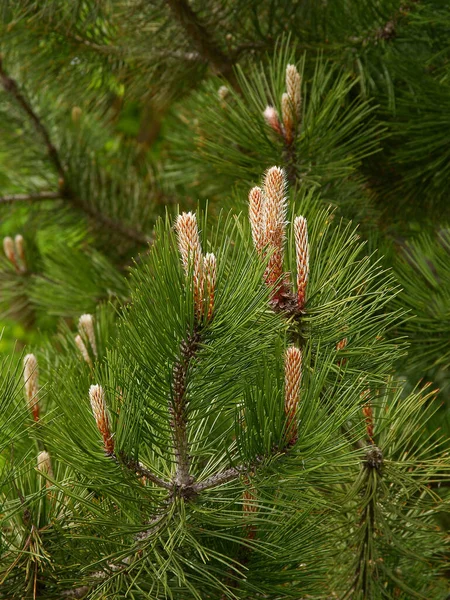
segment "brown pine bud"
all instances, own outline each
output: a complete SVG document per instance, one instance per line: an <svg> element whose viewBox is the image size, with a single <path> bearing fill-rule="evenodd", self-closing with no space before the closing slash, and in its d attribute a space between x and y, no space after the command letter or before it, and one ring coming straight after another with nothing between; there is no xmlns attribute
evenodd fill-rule
<svg viewBox="0 0 450 600"><path fill-rule="evenodd" d="M263 216L264 199L262 190L258 187L253 187L249 193L249 218L251 227L252 237L256 251L260 254L264 245Z"/></svg>
<svg viewBox="0 0 450 600"><path fill-rule="evenodd" d="M307 226L307 221L303 216L295 217L294 224L294 228L296 255L297 275L297 288L298 306L301 311L304 307L306 298L306 291L309 274L309 248Z"/></svg>
<svg viewBox="0 0 450 600"><path fill-rule="evenodd" d="M95 358L98 358L94 326L94 322L92 314L84 314L79 317L78 327L79 333L86 336L91 346Z"/></svg>
<svg viewBox="0 0 450 600"><path fill-rule="evenodd" d="M38 382L39 373L37 360L35 354L27 354L24 358L23 365L24 363L24 371L25 393L28 406L33 416L35 422L39 421L39 415L38 392L39 391Z"/></svg>
<svg viewBox="0 0 450 600"><path fill-rule="evenodd" d="M268 105L264 110L263 115L267 123L277 134L282 135L282 129L279 117L277 110L273 107Z"/></svg>
<svg viewBox="0 0 450 600"><path fill-rule="evenodd" d="M291 105L293 109L293 112L296 123L300 122L301 112L301 104L302 100L301 95L301 77L295 65L288 64L286 70L286 90L289 97L291 101Z"/></svg>
<svg viewBox="0 0 450 600"><path fill-rule="evenodd" d="M293 346L286 349L285 358L285 413L287 417L287 438L289 443L295 443L297 436L297 428L296 415L298 407L302 372L302 353L300 349Z"/></svg>
<svg viewBox="0 0 450 600"><path fill-rule="evenodd" d="M336 347L336 351L338 351L338 352L342 350L347 346L348 341L346 337L337 342ZM346 364L347 360L345 357L344 359L340 360L337 361L338 366L343 366Z"/></svg>
<svg viewBox="0 0 450 600"><path fill-rule="evenodd" d="M5 255L14 267L17 272L21 271L20 270L17 260L15 252L15 248L13 239L8 236L3 239L3 247Z"/></svg>
<svg viewBox="0 0 450 600"><path fill-rule="evenodd" d="M99 385L91 385L90 388L89 393L92 410L98 429L102 436L105 451L108 455L112 455L114 452L114 441L111 434L108 416L106 408L105 396L103 388Z"/></svg>
<svg viewBox="0 0 450 600"><path fill-rule="evenodd" d="M343 339L338 342L337 342L336 346L336 350L339 351L344 349L347 345L347 338L343 338Z"/></svg>
<svg viewBox="0 0 450 600"><path fill-rule="evenodd" d="M291 98L289 97L287 93L283 93L282 98L282 113L284 129L284 136L287 144L291 144L294 138L294 132L295 120Z"/></svg>
<svg viewBox="0 0 450 600"><path fill-rule="evenodd" d="M84 361L92 367L92 362L86 347L80 335L76 335L75 338L75 342L79 350Z"/></svg>
<svg viewBox="0 0 450 600"><path fill-rule="evenodd" d="M192 267L193 271L193 282L194 304L197 317L200 319L203 313L203 290L204 286L203 269L203 259L197 223L196 215L190 212L183 213L176 218L175 227L178 237L178 244L182 262L186 275L189 275L189 268Z"/></svg>
<svg viewBox="0 0 450 600"><path fill-rule="evenodd" d="M216 256L211 253L207 253L203 261L203 269L206 285L206 295L205 300L207 320L209 321L212 316L214 308L215 293L217 274Z"/></svg>
<svg viewBox="0 0 450 600"><path fill-rule="evenodd" d="M282 279L283 273L285 231L286 225L287 201L285 194L286 188L286 183L283 169L276 167L272 167L266 173L264 181L264 194L265 198L263 214L263 229L266 243L271 254L265 276L266 283L271 286ZM273 296L277 297L278 289Z"/></svg>

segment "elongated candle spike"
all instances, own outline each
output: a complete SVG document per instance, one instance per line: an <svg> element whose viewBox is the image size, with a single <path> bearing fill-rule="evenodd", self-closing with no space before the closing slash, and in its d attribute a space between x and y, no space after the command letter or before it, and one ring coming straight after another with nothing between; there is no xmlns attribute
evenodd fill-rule
<svg viewBox="0 0 450 600"><path fill-rule="evenodd" d="M43 474L47 474L51 477L53 477L53 473L51 460L50 455L47 451L42 451L38 454L37 461L37 469Z"/></svg>
<svg viewBox="0 0 450 600"><path fill-rule="evenodd" d="M34 421L39 421L38 386L38 379L39 375L38 368L38 363L35 354L27 354L24 358L23 365L24 363L24 371L25 393L28 406L33 416Z"/></svg>
<svg viewBox="0 0 450 600"><path fill-rule="evenodd" d="M110 429L109 420L106 408L105 395L103 388L99 385L91 385L89 391L90 401L93 413L98 429L102 436L105 452L110 455L114 453L114 441Z"/></svg>
<svg viewBox="0 0 450 600"><path fill-rule="evenodd" d="M202 252L197 223L196 215L190 212L183 213L176 218L175 227L178 237L178 244L182 262L186 275L189 273L189 267L192 263L193 273L193 281L194 303L197 317L200 319L203 313L203 287L204 282L203 271L203 263Z"/></svg>
<svg viewBox="0 0 450 600"><path fill-rule="evenodd" d="M291 99L287 93L283 93L282 98L282 113L284 129L284 133L285 139L287 144L291 144L294 138L294 134L295 118Z"/></svg>
<svg viewBox="0 0 450 600"><path fill-rule="evenodd" d="M277 134L282 135L282 129L279 117L277 110L273 107L268 105L264 110L263 115L267 123Z"/></svg>
<svg viewBox="0 0 450 600"><path fill-rule="evenodd" d="M80 334L85 334L88 339L95 357L98 358L98 354L97 350L95 334L93 316L90 314L84 314L79 317L78 329Z"/></svg>
<svg viewBox="0 0 450 600"><path fill-rule="evenodd" d="M287 428L288 439L289 443L295 443L297 436L297 430L296 415L299 401L299 397L302 373L302 353L299 348L292 346L285 351L285 413L288 419Z"/></svg>
<svg viewBox="0 0 450 600"><path fill-rule="evenodd" d="M75 342L85 362L92 366L92 362L86 347L83 340L80 335L76 335L75 338Z"/></svg>
<svg viewBox="0 0 450 600"><path fill-rule="evenodd" d="M286 69L286 90L289 97L291 101L291 105L293 109L295 119L298 123L300 119L301 115L301 104L302 100L301 95L301 77L295 65L289 64Z"/></svg>
<svg viewBox="0 0 450 600"><path fill-rule="evenodd" d="M283 276L284 246L287 208L286 189L286 183L283 169L276 167L272 167L266 173L264 181L264 194L265 198L263 214L263 229L266 243L272 252L266 272L265 278L268 285L274 285Z"/></svg>
<svg viewBox="0 0 450 600"><path fill-rule="evenodd" d="M307 221L303 216L295 217L294 224L294 228L296 255L297 273L297 284L298 306L301 311L304 307L306 298L306 291L309 275L309 247L307 225Z"/></svg>
<svg viewBox="0 0 450 600"><path fill-rule="evenodd" d="M206 293L205 304L207 307L207 320L209 321L212 316L214 308L215 293L217 274L217 268L216 259L215 255L211 253L207 253L203 261L203 270L205 278L206 284Z"/></svg>
<svg viewBox="0 0 450 600"><path fill-rule="evenodd" d="M252 235L252 237L256 251L260 254L264 244L263 219L264 198L262 190L258 187L253 187L249 193L249 217Z"/></svg>

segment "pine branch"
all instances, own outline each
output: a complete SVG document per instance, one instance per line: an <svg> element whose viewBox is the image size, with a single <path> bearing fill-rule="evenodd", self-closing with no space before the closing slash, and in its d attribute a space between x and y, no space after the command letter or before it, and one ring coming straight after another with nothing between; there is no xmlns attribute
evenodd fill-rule
<svg viewBox="0 0 450 600"><path fill-rule="evenodd" d="M192 489L194 493L198 493L202 491L216 487L222 484L233 480L239 477L241 473L247 470L244 466L239 466L237 467L232 467L216 474L211 476L205 480L192 485Z"/></svg>
<svg viewBox="0 0 450 600"><path fill-rule="evenodd" d="M70 195L68 190L65 195L65 196L70 203L75 207L81 210L95 221L100 223L109 229L118 233L122 236L140 244L145 245L152 242L153 238L108 216L105 214L75 197Z"/></svg>
<svg viewBox="0 0 450 600"><path fill-rule="evenodd" d="M0 204L11 204L17 202L37 202L47 200L59 200L63 198L60 192L44 191L43 192L15 194L7 195L0 197Z"/></svg>
<svg viewBox="0 0 450 600"><path fill-rule="evenodd" d="M65 179L65 172L57 150L51 140L49 133L39 117L25 97L21 92L15 80L10 77L6 72L3 67L2 57L0 55L0 80L2 85L6 92L10 94L14 98L16 102L28 116L33 124L37 132L41 137L46 145L49 158L53 164L60 178Z"/></svg>
<svg viewBox="0 0 450 600"><path fill-rule="evenodd" d="M131 458L126 456L123 452L120 452L119 455L113 454L112 457L115 461L127 467L131 471L140 477L144 477L150 481L154 483L160 487L170 490L172 489L172 484L165 481L160 478L147 468L139 462Z"/></svg>
<svg viewBox="0 0 450 600"><path fill-rule="evenodd" d="M170 8L174 16L183 28L188 36L192 41L200 55L213 65L214 69L220 74L232 80L232 68L234 63L221 49L215 41L208 30L186 0L168 0L167 4Z"/></svg>
<svg viewBox="0 0 450 600"><path fill-rule="evenodd" d="M19 194L7 196L0 198L0 203L11 203L17 201L38 201L50 199L59 199L68 201L75 207L81 210L95 221L131 240L140 244L147 244L151 242L152 238L135 229L124 224L108 216L76 197L72 192L65 178L66 176L61 159L56 148L52 142L48 131L37 114L20 91L16 81L7 75L3 67L0 56L0 80L6 92L10 93L18 104L28 116L47 147L49 157L62 181L62 192L44 192L33 194Z"/></svg>
<svg viewBox="0 0 450 600"><path fill-rule="evenodd" d="M188 335L186 340L181 343L181 356L179 360L175 365L173 371L173 394L172 403L169 408L172 418L171 423L176 464L176 472L175 481L176 485L187 493L191 490L192 478L190 474L190 464L189 449L187 431L187 400L186 396L187 384L187 377L190 364L195 355L199 345L200 337L198 331L194 330L193 333Z"/></svg>

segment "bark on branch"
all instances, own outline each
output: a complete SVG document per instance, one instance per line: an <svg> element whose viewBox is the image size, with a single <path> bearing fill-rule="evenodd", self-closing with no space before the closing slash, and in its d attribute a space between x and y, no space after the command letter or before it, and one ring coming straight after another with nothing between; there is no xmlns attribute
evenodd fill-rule
<svg viewBox="0 0 450 600"><path fill-rule="evenodd" d="M180 358L174 367L173 372L172 395L169 411L171 415L171 425L176 467L175 483L181 490L185 490L191 487L192 482L192 478L190 474L190 460L187 427L187 378L191 362L195 355L199 345L200 337L198 332L194 330L181 344L180 349Z"/></svg>
<svg viewBox="0 0 450 600"><path fill-rule="evenodd" d="M12 204L16 202L36 202L48 200L58 200L62 199L61 193L57 192L48 191L39 192L26 194L27 193L14 194L6 195L0 198L0 204Z"/></svg>
<svg viewBox="0 0 450 600"><path fill-rule="evenodd" d="M62 163L57 150L53 144L46 128L39 117L25 97L21 92L16 82L6 72L3 67L2 57L0 55L0 80L2 85L6 92L10 94L14 98L17 103L27 115L46 146L49 158L56 170L60 178L64 179L65 173Z"/></svg>
<svg viewBox="0 0 450 600"><path fill-rule="evenodd" d="M207 27L201 20L189 4L187 0L168 0L167 3L174 16L183 28L199 53L203 57L211 64L218 73L228 78L232 77L233 60L228 57L213 38Z"/></svg>

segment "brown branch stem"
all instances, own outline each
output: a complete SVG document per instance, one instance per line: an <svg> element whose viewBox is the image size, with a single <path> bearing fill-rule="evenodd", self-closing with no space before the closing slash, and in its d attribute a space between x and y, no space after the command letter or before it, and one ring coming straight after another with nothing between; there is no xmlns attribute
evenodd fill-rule
<svg viewBox="0 0 450 600"><path fill-rule="evenodd" d="M15 80L10 77L6 72L3 67L2 57L0 55L0 81L5 91L11 95L22 109L27 115L33 124L35 129L42 139L47 148L47 152L50 160L54 166L60 178L64 179L65 173L62 163L57 150L53 143L47 130L42 121L20 90Z"/></svg>
<svg viewBox="0 0 450 600"><path fill-rule="evenodd" d="M167 0L167 3L174 16L183 28L199 53L203 57L211 64L218 73L230 79L234 80L232 69L234 63L223 51L213 38L209 30L192 8L187 0Z"/></svg>
<svg viewBox="0 0 450 600"><path fill-rule="evenodd" d="M171 416L171 425L176 467L175 484L182 490L190 489L193 480L190 474L190 463L189 448L187 428L187 378L191 362L197 351L200 339L199 333L194 329L180 345L180 358L174 366L173 371L172 396L169 408Z"/></svg>
<svg viewBox="0 0 450 600"><path fill-rule="evenodd" d="M165 481L156 475L150 470L143 465L138 461L126 456L122 451L118 455L114 454L110 456L119 464L123 465L131 471L140 477L144 477L157 485L168 490L172 490L172 484Z"/></svg>
<svg viewBox="0 0 450 600"><path fill-rule="evenodd" d="M0 204L12 204L16 202L36 202L48 200L61 200L62 196L60 192L44 191L42 192L28 193L22 193L6 195L0 198Z"/></svg>

